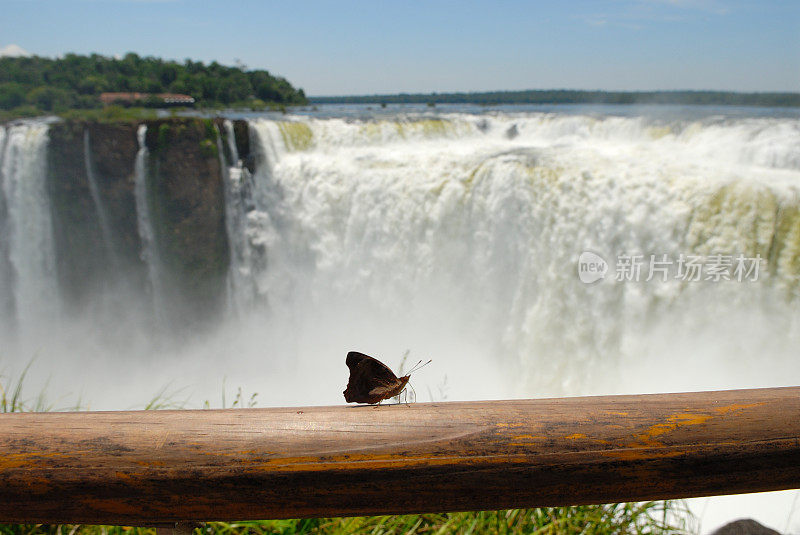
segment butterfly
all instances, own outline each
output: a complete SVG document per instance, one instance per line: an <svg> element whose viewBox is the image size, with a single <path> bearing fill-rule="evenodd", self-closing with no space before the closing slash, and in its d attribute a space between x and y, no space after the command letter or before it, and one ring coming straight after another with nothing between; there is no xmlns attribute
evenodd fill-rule
<svg viewBox="0 0 800 535"><path fill-rule="evenodd" d="M346 402L374 404L379 403L383 400L399 395L405 388L412 372L431 362L430 360L421 366L417 364L408 374L398 378L388 367L376 359L360 352L352 351L347 354L346 363L350 371L350 375L346 390L343 392Z"/></svg>

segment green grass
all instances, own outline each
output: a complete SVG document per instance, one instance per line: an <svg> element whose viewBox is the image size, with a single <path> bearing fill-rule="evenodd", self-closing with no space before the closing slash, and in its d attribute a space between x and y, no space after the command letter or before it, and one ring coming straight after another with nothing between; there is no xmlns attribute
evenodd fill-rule
<svg viewBox="0 0 800 535"><path fill-rule="evenodd" d="M242 522L210 522L195 530L195 535L210 534L228 535L305 534L334 534L338 535L361 534L377 535L426 534L436 535L463 534L515 535L520 534L549 535L628 535L697 533L693 517L681 500L544 508L432 514L252 521ZM0 524L0 535L157 535L154 528L111 526L20 524ZM9 381L0 374L0 413L53 410L42 392L31 400L23 396L23 385L30 363L16 380ZM170 392L164 386L144 408L153 410L182 407L185 403L173 401L180 391ZM232 403L226 397L223 383L222 407L253 407L256 402L256 393L247 398L238 388ZM80 403L75 403L72 410L80 408ZM209 408L211 404L207 400L204 407Z"/></svg>
<svg viewBox="0 0 800 535"><path fill-rule="evenodd" d="M300 534L334 534L338 535L429 534L433 535L460 534L484 534L491 535L534 534L538 535L673 534L694 532L684 519L690 519L690 513L678 502L646 502L635 504L609 504L603 505L434 514L275 520L224 523L210 522L195 530L195 535L206 533L223 535ZM155 529L134 527L66 525L0 525L0 535L155 535Z"/></svg>
<svg viewBox="0 0 800 535"><path fill-rule="evenodd" d="M49 114L43 112L34 106L26 105L24 106L20 106L11 110L0 110L0 123L17 119L30 118Z"/></svg>
<svg viewBox="0 0 800 535"><path fill-rule="evenodd" d="M60 117L69 120L79 120L112 123L115 122L135 122L141 120L149 120L157 118L157 111L151 108L133 107L127 107L111 105L102 108L94 109L71 109L59 114Z"/></svg>
<svg viewBox="0 0 800 535"><path fill-rule="evenodd" d="M120 122L133 122L158 118L158 108L130 107L116 105L94 108L74 108L58 111L46 111L31 105L25 105L9 110L0 110L0 124L14 120L48 116L57 116L67 120L79 120L109 123ZM174 117L188 111L204 114L217 115L221 112L231 110L235 111L278 112L285 114L289 110L303 105L289 105L256 100L239 102L229 105L213 105L191 108L179 107L163 108L159 110L169 112L170 116Z"/></svg>

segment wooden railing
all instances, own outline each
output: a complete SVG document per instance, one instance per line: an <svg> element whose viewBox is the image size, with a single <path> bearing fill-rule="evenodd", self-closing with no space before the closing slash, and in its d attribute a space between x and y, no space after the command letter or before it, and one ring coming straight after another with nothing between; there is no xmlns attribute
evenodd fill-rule
<svg viewBox="0 0 800 535"><path fill-rule="evenodd" d="M268 409L0 414L0 522L165 525L180 521L231 520L433 512L632 501L800 488L800 387L712 392L528 400Z"/></svg>

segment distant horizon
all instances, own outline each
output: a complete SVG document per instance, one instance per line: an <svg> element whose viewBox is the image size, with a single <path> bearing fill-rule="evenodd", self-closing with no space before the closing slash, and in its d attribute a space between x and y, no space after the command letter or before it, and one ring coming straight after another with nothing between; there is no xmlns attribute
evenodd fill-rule
<svg viewBox="0 0 800 535"><path fill-rule="evenodd" d="M1 46L16 45L40 56L55 57L66 53L120 55L130 51L180 62L186 59L269 70L314 97L405 93L515 91L536 88L572 88L577 90L638 91L703 90L745 92L795 92L800 90L800 2L789 0L577 0L565 3L533 3L522 0L505 0L501 3L472 0L434 0L423 3L367 3L354 0L308 0L301 8L293 4L243 0L234 6L190 3L186 0L65 0L56 4L43 0L7 0L0 24Z"/></svg>
<svg viewBox="0 0 800 535"><path fill-rule="evenodd" d="M387 91L370 93L364 92L349 94L310 94L306 91L308 99L349 98L387 97L405 95L413 96L434 95L457 95L503 93L542 92L556 92L560 91L571 92L638 93L722 93L745 94L787 94L791 95L800 94L800 89L792 91L758 90L754 91L720 89L714 88L640 89L618 89L563 87L531 87L522 89L499 89L477 90L463 89L443 91ZM14 43L12 43L0 48L0 57L33 56L59 58L71 53L80 54L76 52L68 51L58 56L46 56L33 53ZM142 56L134 51L128 51L123 54L106 54L97 51L79 55L90 55L95 54L103 56L120 58L129 52ZM183 63L187 60L196 61L203 61L191 58L177 59L152 56L170 62ZM226 64L216 60L203 62L207 64L213 61L231 67L241 67L248 71L256 68L242 65ZM274 75L281 76L279 72Z"/></svg>
<svg viewBox="0 0 800 535"><path fill-rule="evenodd" d="M306 92L309 99L330 98L388 97L401 95L416 96L443 95L458 95L502 93L547 92L582 92L591 93L595 92L604 93L721 93L746 95L751 94L775 94L800 95L800 89L792 91L749 91L718 89L649 89L645 90L637 89L623 89L613 90L598 88L551 87L541 88L509 89L476 90L434 91L412 91L371 93L311 95Z"/></svg>

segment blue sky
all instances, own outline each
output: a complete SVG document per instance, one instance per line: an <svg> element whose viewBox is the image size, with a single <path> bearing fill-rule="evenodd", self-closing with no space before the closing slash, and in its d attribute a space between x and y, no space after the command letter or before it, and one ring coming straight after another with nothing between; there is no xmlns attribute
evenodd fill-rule
<svg viewBox="0 0 800 535"><path fill-rule="evenodd" d="M474 1L364 1L340 0L204 2L181 0L0 0L0 48L14 43L35 54L52 57L68 52L114 55L128 52L174 59L214 60L231 65L238 60L250 68L263 68L282 76L311 95L324 95L566 88L620 90L680 89L711 89L749 91L800 91L800 0L614 0L543 2L514 0Z"/></svg>

